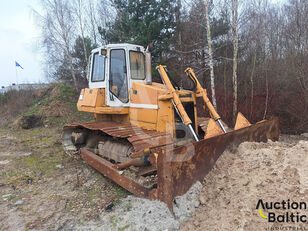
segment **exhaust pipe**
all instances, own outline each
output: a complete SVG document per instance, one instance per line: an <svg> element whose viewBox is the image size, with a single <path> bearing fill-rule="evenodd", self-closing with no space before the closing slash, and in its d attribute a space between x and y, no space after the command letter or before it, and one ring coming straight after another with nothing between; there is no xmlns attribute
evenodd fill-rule
<svg viewBox="0 0 308 231"><path fill-rule="evenodd" d="M152 85L152 75L151 58L150 47L148 46L145 52L145 61L146 77L146 84L148 85Z"/></svg>

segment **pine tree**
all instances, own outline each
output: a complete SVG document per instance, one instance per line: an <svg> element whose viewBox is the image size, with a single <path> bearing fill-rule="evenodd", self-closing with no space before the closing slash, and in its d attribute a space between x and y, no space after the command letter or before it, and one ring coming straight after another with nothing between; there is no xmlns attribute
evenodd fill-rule
<svg viewBox="0 0 308 231"><path fill-rule="evenodd" d="M156 56L161 55L164 51L168 50L169 46L172 42L175 32L176 21L175 16L176 7L178 1L174 0L173 1L163 0L158 1L152 0L114 0L113 2L117 13L115 21L108 24L107 28L99 27L99 32L103 40L107 43L121 43L125 42L146 46L151 42L153 43L154 51L153 55Z"/></svg>

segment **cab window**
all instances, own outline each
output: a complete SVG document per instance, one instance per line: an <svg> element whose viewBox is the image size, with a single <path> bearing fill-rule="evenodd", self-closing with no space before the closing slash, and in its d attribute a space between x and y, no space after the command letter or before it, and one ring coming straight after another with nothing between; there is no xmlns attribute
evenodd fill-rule
<svg viewBox="0 0 308 231"><path fill-rule="evenodd" d="M134 79L139 80L143 80L145 79L145 75L144 54L141 52L134 51L130 51L130 62L131 78Z"/></svg>
<svg viewBox="0 0 308 231"><path fill-rule="evenodd" d="M92 82L103 81L105 80L105 56L100 56L98 52L94 54L93 58L92 75Z"/></svg>
<svg viewBox="0 0 308 231"><path fill-rule="evenodd" d="M114 95L124 103L128 102L128 84L126 67L125 52L123 49L112 49L110 53L110 69L109 86L110 90L113 94Z"/></svg>

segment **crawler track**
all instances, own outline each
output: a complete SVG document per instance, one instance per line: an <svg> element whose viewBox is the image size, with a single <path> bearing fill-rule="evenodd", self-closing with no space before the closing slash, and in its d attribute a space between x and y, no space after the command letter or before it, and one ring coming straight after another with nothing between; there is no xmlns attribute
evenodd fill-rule
<svg viewBox="0 0 308 231"><path fill-rule="evenodd" d="M88 123L76 123L65 125L63 129L62 140L65 151L69 154L75 154L82 145L80 146L74 144L72 138L72 133L81 129L85 129L89 132L99 134L110 137L118 138L120 140L125 140L131 144L134 152L140 151L146 148L169 144L173 143L172 138L168 134L155 131L146 130L133 125L124 123L106 122L92 122Z"/></svg>

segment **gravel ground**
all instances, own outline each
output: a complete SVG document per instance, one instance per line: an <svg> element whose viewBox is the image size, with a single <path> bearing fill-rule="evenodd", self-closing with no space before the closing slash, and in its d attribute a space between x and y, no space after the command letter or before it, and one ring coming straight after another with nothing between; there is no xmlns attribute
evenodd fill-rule
<svg viewBox="0 0 308 231"><path fill-rule="evenodd" d="M290 136L282 135L279 142L270 141L266 143L247 142L243 143L236 149L226 150L217 162L214 168L206 177L202 183L198 182L184 195L177 198L174 205L175 217L172 217L166 206L158 201L151 201L129 196L110 213L101 215L99 221L81 226L77 225L71 226L72 230L172 230L226 230L265 230L270 227L281 227L281 224L268 225L260 216L255 207L258 200L271 201L278 201L290 199L294 201L308 201L308 134L298 136ZM303 226L295 224L295 228L305 230Z"/></svg>
<svg viewBox="0 0 308 231"><path fill-rule="evenodd" d="M179 229L180 223L185 221L190 217L191 217L195 210L200 204L198 198L202 188L202 183L196 182L185 195L176 198L176 206L174 206L175 218L171 213L165 203L158 201L151 201L146 199L138 198L134 196L129 196L121 201L114 209L113 211L103 213L97 221L88 223L85 225L81 225L71 224L68 228L71 230L87 230L91 231L98 230L104 231L119 230L130 230L157 231L166 230L171 231Z"/></svg>
<svg viewBox="0 0 308 231"><path fill-rule="evenodd" d="M268 223L261 217L255 207L258 200L271 201L291 200L308 202L308 133L300 136L290 136L282 135L279 142L258 143L250 142L242 143L238 148L228 150L220 157L212 171L208 174L202 183L198 182L184 195L177 198L174 207L175 217L173 217L165 204L158 201L151 201L131 196L108 199L116 189L110 182L99 179L104 183L97 188L98 174L93 175L93 170L85 165L69 164L62 159L53 161L52 174L56 174L54 178L47 178L50 168L44 170L46 177L36 177L37 169L33 170L33 182L29 183L28 176L16 176L14 168L19 167L13 164L17 161L20 164L27 163L34 158L32 154L26 151L22 151L23 147L14 137L6 134L0 137L2 141L0 145L0 173L2 173L0 180L0 209L0 230L139 230L169 230L231 230L263 230L269 227ZM77 186L74 173L77 165L81 172L82 182ZM106 206L111 203L116 204L107 213ZM103 188L107 189L110 194L100 193ZM89 196L89 193L94 193L90 198L82 199ZM3 171L11 171L10 176ZM280 227L278 223L273 227ZM76 180L80 180L79 175Z"/></svg>

